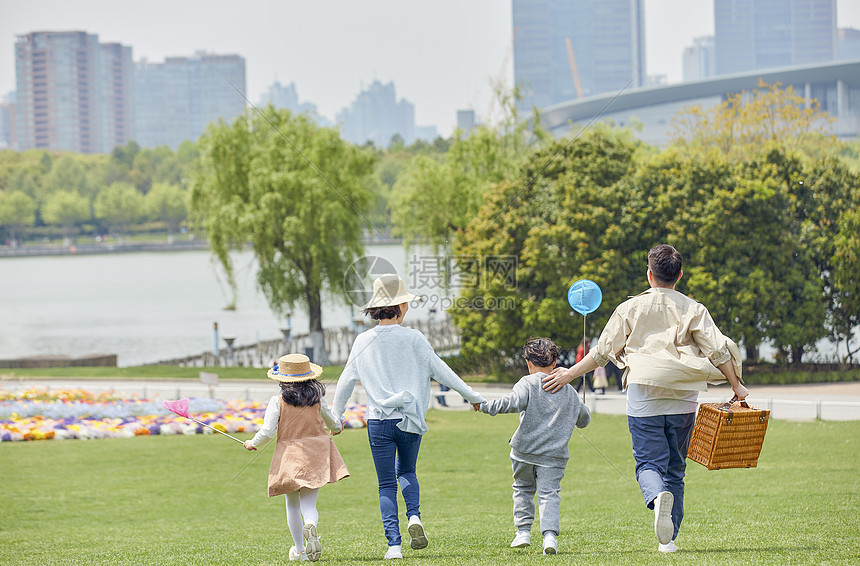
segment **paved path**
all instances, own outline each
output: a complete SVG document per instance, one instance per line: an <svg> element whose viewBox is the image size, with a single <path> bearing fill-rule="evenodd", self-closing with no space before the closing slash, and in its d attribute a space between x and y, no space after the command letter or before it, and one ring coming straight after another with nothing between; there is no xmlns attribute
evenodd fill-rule
<svg viewBox="0 0 860 566"><path fill-rule="evenodd" d="M76 388L98 392L111 390L156 399L174 399L184 397L204 397L212 395L219 398L267 401L278 389L271 380L222 380L213 389L195 380L162 379L158 380L51 378L43 379L2 380L0 388L7 390L34 388ZM776 419L809 420L820 418L827 420L860 420L860 382L771 386L751 386L749 401L751 405L772 410L771 416ZM589 391L585 396L586 401L594 412L606 414L624 414L625 400L623 392L611 391L605 395L597 395ZM476 383L472 387L488 398L497 398L509 392L512 385ZM700 395L700 402L726 402L731 396L729 388L720 386ZM445 393L449 408L469 408L454 391ZM354 402L364 402L363 391L359 385L353 397ZM327 384L329 401L333 398L334 384ZM439 407L435 394L431 398L433 405Z"/></svg>

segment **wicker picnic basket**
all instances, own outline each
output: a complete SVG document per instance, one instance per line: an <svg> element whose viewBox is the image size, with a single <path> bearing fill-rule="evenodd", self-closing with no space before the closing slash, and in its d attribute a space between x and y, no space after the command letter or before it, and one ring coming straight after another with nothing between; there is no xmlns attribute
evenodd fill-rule
<svg viewBox="0 0 860 566"><path fill-rule="evenodd" d="M711 470L726 468L741 468L756 467L763 443L770 411L749 406L745 401L737 402L735 397L730 402L721 404L717 403L704 403L700 405L691 439L687 457Z"/></svg>

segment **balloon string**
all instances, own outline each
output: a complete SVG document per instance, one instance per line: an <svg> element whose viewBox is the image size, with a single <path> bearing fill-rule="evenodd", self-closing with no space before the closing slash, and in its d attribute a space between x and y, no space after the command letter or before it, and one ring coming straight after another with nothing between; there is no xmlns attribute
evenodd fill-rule
<svg viewBox="0 0 860 566"><path fill-rule="evenodd" d="M587 352L585 351L586 343L586 316L584 313L583 318L583 337L582 341L583 351L583 360ZM582 376L582 390L583 394L582 399L585 404L585 398L587 386L586 377L585 373Z"/></svg>

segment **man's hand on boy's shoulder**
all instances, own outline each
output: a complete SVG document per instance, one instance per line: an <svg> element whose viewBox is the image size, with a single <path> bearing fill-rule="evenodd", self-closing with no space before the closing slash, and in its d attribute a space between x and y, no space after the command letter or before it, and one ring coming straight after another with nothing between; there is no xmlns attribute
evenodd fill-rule
<svg viewBox="0 0 860 566"><path fill-rule="evenodd" d="M548 376L542 379L543 389L552 393L556 392L571 381L569 378L570 368L556 367L550 372Z"/></svg>

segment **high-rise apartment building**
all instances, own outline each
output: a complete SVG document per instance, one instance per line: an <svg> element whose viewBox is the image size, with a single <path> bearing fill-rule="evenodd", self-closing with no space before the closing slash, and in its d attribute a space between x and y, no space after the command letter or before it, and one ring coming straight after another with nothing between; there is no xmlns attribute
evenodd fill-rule
<svg viewBox="0 0 860 566"><path fill-rule="evenodd" d="M694 39L693 45L685 48L683 52L683 62L682 77L684 81L699 80L715 76L715 61L714 36L706 36Z"/></svg>
<svg viewBox="0 0 860 566"><path fill-rule="evenodd" d="M152 63L141 61L135 64L134 83L134 111L135 139L141 147L154 147L166 145L175 150L186 140L196 141L210 122L222 119L229 122L244 112L246 105L245 59L238 55L219 55L200 52L191 57L169 57L162 63Z"/></svg>
<svg viewBox="0 0 860 566"><path fill-rule="evenodd" d="M415 141L414 105L403 99L397 101L393 82L383 84L375 80L369 88L360 92L350 107L337 114L337 121L340 125L342 138L353 143L361 145L370 140L376 147L388 147L394 135L399 135L407 146Z"/></svg>
<svg viewBox="0 0 860 566"><path fill-rule="evenodd" d="M131 96L132 51L130 47L114 44L100 44L96 35L80 31L65 32L34 32L18 37L15 48L17 82L16 131L19 149L35 148L74 151L84 153L105 153L130 141L132 132Z"/></svg>
<svg viewBox="0 0 860 566"><path fill-rule="evenodd" d="M15 122L17 118L16 114L15 93L13 92L0 99L0 150L5 149L17 149L17 141L15 137Z"/></svg>
<svg viewBox="0 0 860 566"><path fill-rule="evenodd" d="M554 104L601 93L642 86L646 76L643 0L513 0L514 56L514 77L523 97L518 104L519 110L528 112L533 107L541 108Z"/></svg>
<svg viewBox="0 0 860 566"><path fill-rule="evenodd" d="M837 41L836 22L836 0L714 0L716 74L721 75L831 61L836 58Z"/></svg>

